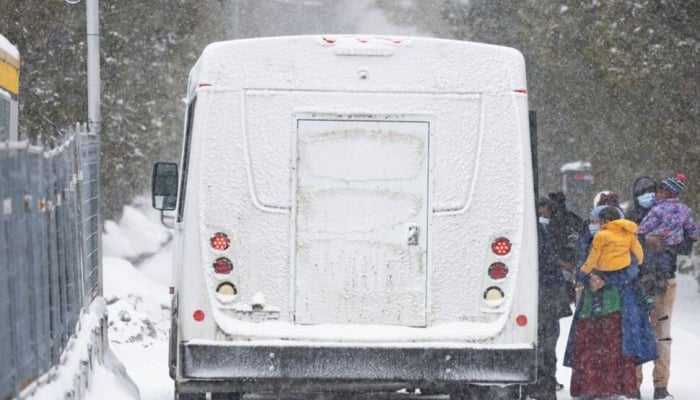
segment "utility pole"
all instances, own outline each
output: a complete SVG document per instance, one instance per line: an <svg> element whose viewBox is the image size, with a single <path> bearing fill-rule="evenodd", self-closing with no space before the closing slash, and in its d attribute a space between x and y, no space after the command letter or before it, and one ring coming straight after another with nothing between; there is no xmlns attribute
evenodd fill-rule
<svg viewBox="0 0 700 400"><path fill-rule="evenodd" d="M100 95L100 58L99 35L99 0L86 0L87 41L87 68L88 90L88 131L99 135L101 133L102 123Z"/></svg>
<svg viewBox="0 0 700 400"><path fill-rule="evenodd" d="M98 140L100 144L102 125L100 85L100 57L99 34L99 0L86 0L87 47L88 113L88 132L95 134ZM97 198L92 205L92 210L98 221L98 227L97 231L92 233L97 235L98 248L92 250L96 250L98 255L96 291L98 296L103 296L104 288L104 280L102 260L102 220L100 206L101 188L100 183L101 177L99 157L98 155L97 172ZM105 330L104 335L103 349L108 347L107 334Z"/></svg>
<svg viewBox="0 0 700 400"><path fill-rule="evenodd" d="M86 261L86 268L96 268L97 276L94 290L97 296L103 296L102 240L101 230L102 220L100 213L100 198L101 194L100 179L100 138L102 125L100 85L100 59L99 36L99 0L85 0L86 4L87 58L87 107L88 111L87 132L95 136L97 149L93 154L95 167L88 179L98 188L87 198L83 200L83 212L97 219L96 228L93 232L93 224L84 234L97 236L97 248L88 248L84 244L85 252L90 255L82 254L91 261ZM70 4L77 4L82 0L64 0ZM93 265L93 254L97 254L97 265ZM105 331L103 347L107 347Z"/></svg>

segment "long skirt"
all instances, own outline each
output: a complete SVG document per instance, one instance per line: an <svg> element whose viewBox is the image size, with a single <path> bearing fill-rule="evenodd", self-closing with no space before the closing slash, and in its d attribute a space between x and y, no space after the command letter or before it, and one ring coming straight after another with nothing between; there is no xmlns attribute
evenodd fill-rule
<svg viewBox="0 0 700 400"><path fill-rule="evenodd" d="M636 394L637 388L635 358L631 356L624 356L622 349L622 317L620 311L608 314L579 319L575 325L576 332L571 364L572 372L570 391L572 396L586 396L601 397L619 395L630 396Z"/></svg>

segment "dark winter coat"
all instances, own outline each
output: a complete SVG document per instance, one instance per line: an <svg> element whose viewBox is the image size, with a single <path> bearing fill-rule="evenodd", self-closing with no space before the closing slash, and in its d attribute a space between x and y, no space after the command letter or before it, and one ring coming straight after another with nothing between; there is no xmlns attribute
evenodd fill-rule
<svg viewBox="0 0 700 400"><path fill-rule="evenodd" d="M642 221L645 216L646 216L650 209L640 207L635 197L635 207L631 210L626 213L626 219L630 220L638 224Z"/></svg>
<svg viewBox="0 0 700 400"><path fill-rule="evenodd" d="M634 222L639 225L650 209L642 207L638 202L637 197L646 193L654 193L656 189L656 184L654 180L649 177L643 176L636 179L633 184L633 192L634 208L626 213L626 218Z"/></svg>
<svg viewBox="0 0 700 400"><path fill-rule="evenodd" d="M539 283L539 300L540 318L553 318L558 319L570 315L569 303L565 293L566 282L562 273L561 269L558 265L558 256L556 253L556 245L552 236L551 230L546 228L542 224L538 224L538 229ZM565 313L568 309L569 313Z"/></svg>
<svg viewBox="0 0 700 400"><path fill-rule="evenodd" d="M626 213L626 219L630 220L639 225L650 209L642 207L638 202L637 197L646 193L654 193L656 188L656 184L650 177L642 176L644 177L637 178L633 184L633 190L634 208Z"/></svg>
<svg viewBox="0 0 700 400"><path fill-rule="evenodd" d="M582 221L578 215L570 211L558 209L554 211L550 223L550 230L553 242L554 250L558 258L565 261L573 264L577 261L579 254L577 245Z"/></svg>

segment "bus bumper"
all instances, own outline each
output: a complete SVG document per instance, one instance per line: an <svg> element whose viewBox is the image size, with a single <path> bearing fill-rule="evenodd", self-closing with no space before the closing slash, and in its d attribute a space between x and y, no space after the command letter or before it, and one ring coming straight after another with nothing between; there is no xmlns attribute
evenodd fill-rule
<svg viewBox="0 0 700 400"><path fill-rule="evenodd" d="M409 387L447 387L451 385L474 384L495 385L522 384L534 381L536 377L536 349L439 348L387 347L299 346L253 345L248 341L244 346L233 343L219 344L180 343L180 372L177 384L185 391L253 391L260 388L281 390L292 389L315 390L349 390L358 385L365 391L369 386L378 389L399 389Z"/></svg>

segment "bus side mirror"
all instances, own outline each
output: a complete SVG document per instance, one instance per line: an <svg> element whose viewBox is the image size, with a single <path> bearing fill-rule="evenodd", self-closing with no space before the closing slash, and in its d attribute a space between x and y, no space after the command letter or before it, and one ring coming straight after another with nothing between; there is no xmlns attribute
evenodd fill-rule
<svg viewBox="0 0 700 400"><path fill-rule="evenodd" d="M155 209L163 211L175 210L177 201L178 181L178 169L177 164L168 162L158 162L154 164L152 178L152 205Z"/></svg>

